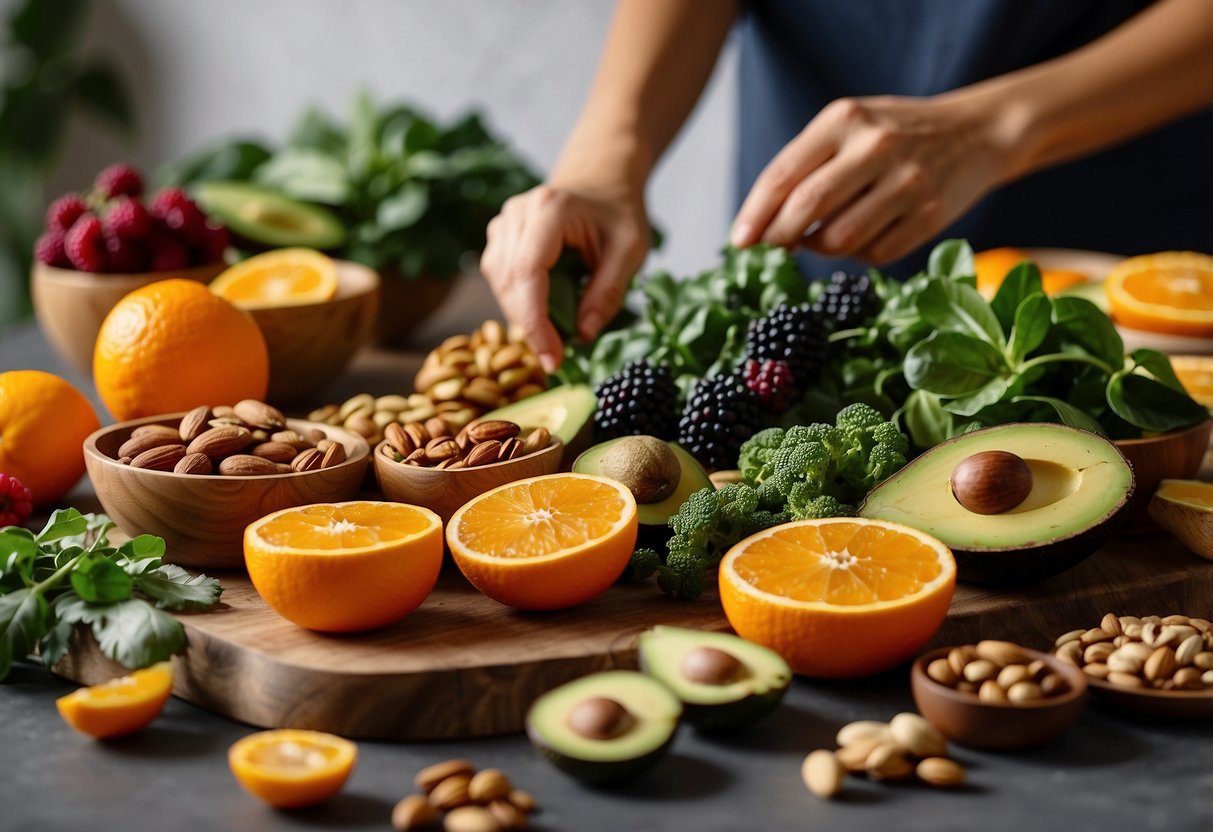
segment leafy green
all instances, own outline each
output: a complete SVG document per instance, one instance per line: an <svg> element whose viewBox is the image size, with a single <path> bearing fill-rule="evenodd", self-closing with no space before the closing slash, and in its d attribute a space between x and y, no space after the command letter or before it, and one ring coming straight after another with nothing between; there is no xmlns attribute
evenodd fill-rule
<svg viewBox="0 0 1213 832"><path fill-rule="evenodd" d="M144 667L185 650L185 635L181 623L161 610L194 611L208 608L217 602L222 590L217 580L202 575L192 576L180 567L162 562L166 547L162 539L144 534L116 547L111 546L106 533L114 526L104 514L84 515L74 509L56 511L38 536L18 527L0 528L0 681L6 677L12 662L39 649L44 665L51 668L65 653L72 631L77 625L90 627L104 655L130 668Z"/></svg>

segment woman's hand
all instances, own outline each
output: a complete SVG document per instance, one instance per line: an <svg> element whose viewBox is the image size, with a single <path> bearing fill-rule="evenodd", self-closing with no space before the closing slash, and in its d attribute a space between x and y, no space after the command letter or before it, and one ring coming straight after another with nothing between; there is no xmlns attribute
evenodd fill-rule
<svg viewBox="0 0 1213 832"><path fill-rule="evenodd" d="M826 107L768 164L754 184L733 224L732 242L740 247L765 242L789 247L803 246L828 256L851 256L880 265L901 258L934 236L1010 175L1011 124L994 124L971 99L872 97L836 100Z"/></svg>
<svg viewBox="0 0 1213 832"><path fill-rule="evenodd" d="M642 200L621 189L599 189L542 185L508 200L487 228L487 244L479 263L509 323L520 328L547 372L555 371L563 357L562 342L548 315L549 273L566 245L577 250L591 271L591 279L580 305L578 316L579 337L586 340L594 338L622 305L631 276L641 267L649 247L649 228Z"/></svg>

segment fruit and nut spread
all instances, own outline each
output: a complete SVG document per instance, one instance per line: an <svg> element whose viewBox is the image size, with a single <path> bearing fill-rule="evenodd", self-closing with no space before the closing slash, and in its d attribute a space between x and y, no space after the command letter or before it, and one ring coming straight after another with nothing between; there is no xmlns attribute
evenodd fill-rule
<svg viewBox="0 0 1213 832"><path fill-rule="evenodd" d="M445 829L455 832L489 832L526 828L528 816L539 811L534 797L527 792L516 788L504 772L495 768L476 770L471 761L466 759L453 759L427 766L416 774L414 784L420 792L405 797L396 804L391 817L392 827L399 832L435 826L441 817Z"/></svg>
<svg viewBox="0 0 1213 832"><path fill-rule="evenodd" d="M247 399L230 406L200 406L187 413L177 426L154 424L139 426L119 448L116 459L131 467L194 475L254 476L303 472L333 467L347 460L347 452L344 443L327 436L324 430L313 428L303 433L289 428L281 411L260 401Z"/></svg>
<svg viewBox="0 0 1213 832"><path fill-rule="evenodd" d="M524 435L518 424L504 420L474 420L456 431L440 416L434 416L424 422L413 422L403 425L392 423L385 428L385 441L380 450L381 455L404 465L451 470L476 467L523 457L551 446L552 436L546 428L537 427Z"/></svg>
<svg viewBox="0 0 1213 832"><path fill-rule="evenodd" d="M1082 669L1089 677L1129 689L1173 691L1213 691L1213 626L1208 620L1181 615L1118 616L1109 612L1095 628L1070 630L1056 639L1054 649L1057 658Z"/></svg>
<svg viewBox="0 0 1213 832"><path fill-rule="evenodd" d="M980 701L992 704L1020 705L1062 695L1070 690L1069 683L1045 661L1033 658L1024 648L1008 641L984 640L976 644L953 647L945 657L936 659L927 665L926 672L928 677L941 685L976 696Z"/></svg>

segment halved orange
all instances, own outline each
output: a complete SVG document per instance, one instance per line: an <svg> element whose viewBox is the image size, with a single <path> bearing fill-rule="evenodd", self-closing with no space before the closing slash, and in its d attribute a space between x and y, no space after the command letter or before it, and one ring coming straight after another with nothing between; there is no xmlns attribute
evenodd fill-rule
<svg viewBox="0 0 1213 832"><path fill-rule="evenodd" d="M993 298L1008 273L1022 262L1034 262L1027 252L1017 248L1003 247L976 253L974 257L978 291L987 299ZM1072 286L1088 282L1088 276L1082 273L1069 270L1041 268L1042 289L1046 295L1055 295Z"/></svg>
<svg viewBox="0 0 1213 832"><path fill-rule="evenodd" d="M295 729L279 729L260 732L242 738L230 747L228 755L229 767L240 784L250 793L277 808L293 808L314 805L333 796L341 790L357 762L357 746L352 742L328 733Z"/></svg>
<svg viewBox="0 0 1213 832"><path fill-rule="evenodd" d="M1170 362L1184 388L1193 399L1207 407L1213 407L1213 355L1170 355Z"/></svg>
<svg viewBox="0 0 1213 832"><path fill-rule="evenodd" d="M954 589L957 569L951 552L943 543L920 531L898 524L861 518L840 518L792 522L760 532L736 544L721 561L718 581L723 608L732 627L741 636L779 652L797 673L824 678L856 677L881 672L910 658L936 633L946 614Z"/></svg>
<svg viewBox="0 0 1213 832"><path fill-rule="evenodd" d="M247 309L297 305L329 301L335 296L338 286L337 268L332 259L315 250L303 248L286 248L257 255L232 266L219 275L210 285L211 291L238 306Z"/></svg>
<svg viewBox="0 0 1213 832"><path fill-rule="evenodd" d="M94 686L81 688L58 699L55 704L61 716L71 727L80 732L101 739L126 735L146 727L161 713L170 695L174 680L170 662L161 662L150 667Z"/></svg>
<svg viewBox="0 0 1213 832"><path fill-rule="evenodd" d="M310 629L335 632L360 631L384 626L407 616L425 600L436 583L443 556L441 519L431 510L413 505L368 501L316 505L279 510L247 526L244 537L245 562L254 587L271 608L294 623Z"/></svg>
<svg viewBox="0 0 1213 832"><path fill-rule="evenodd" d="M624 571L634 550L638 529L637 503L629 489L614 479L584 474L561 473L514 481L476 496L453 514L445 536L456 564L474 586L488 596L513 608L538 610L566 608L588 601L610 587Z"/></svg>
<svg viewBox="0 0 1213 832"><path fill-rule="evenodd" d="M1204 337L1213 337L1213 256L1194 252L1164 252L1125 259L1106 277L1105 286L1113 318L1117 323L1134 329L1171 334Z"/></svg>

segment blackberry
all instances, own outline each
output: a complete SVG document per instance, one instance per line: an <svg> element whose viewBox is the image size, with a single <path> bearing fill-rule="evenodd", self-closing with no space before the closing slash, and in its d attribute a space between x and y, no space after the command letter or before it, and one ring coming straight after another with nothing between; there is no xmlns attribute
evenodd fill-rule
<svg viewBox="0 0 1213 832"><path fill-rule="evenodd" d="M783 361L747 359L744 365L743 374L745 385L754 393L765 408L775 413L782 413L790 406L795 390L793 375L787 362Z"/></svg>
<svg viewBox="0 0 1213 832"><path fill-rule="evenodd" d="M761 410L757 396L748 389L739 373L704 378L698 382L689 397L678 427L678 442L709 469L723 469L736 467L740 447L758 428Z"/></svg>
<svg viewBox="0 0 1213 832"><path fill-rule="evenodd" d="M674 438L677 431L678 407L678 389L669 369L664 365L654 367L643 361L632 361L620 372L605 379L594 389L598 400L598 409L594 417L594 427L600 441L628 435L649 435L668 440Z"/></svg>
<svg viewBox="0 0 1213 832"><path fill-rule="evenodd" d="M805 304L793 307L781 303L761 317L751 322L746 339L747 356L760 362L768 360L787 362L796 388L802 390L816 378L828 357L827 329L823 324L820 312Z"/></svg>
<svg viewBox="0 0 1213 832"><path fill-rule="evenodd" d="M854 328L862 325L880 310L880 300L870 276L866 274L851 275L839 270L833 274L824 286L824 292L813 304L814 308L833 329L838 330Z"/></svg>

